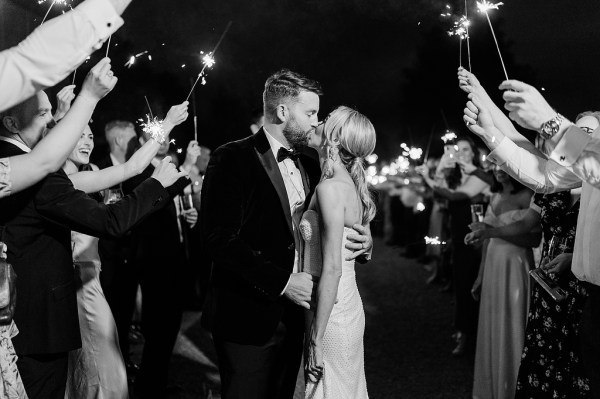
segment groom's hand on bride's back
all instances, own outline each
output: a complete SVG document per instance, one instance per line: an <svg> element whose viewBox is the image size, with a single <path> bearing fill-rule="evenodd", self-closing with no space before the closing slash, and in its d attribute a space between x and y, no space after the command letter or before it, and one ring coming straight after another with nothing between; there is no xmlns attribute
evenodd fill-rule
<svg viewBox="0 0 600 399"><path fill-rule="evenodd" d="M297 273L292 273L287 286L283 294L285 296L294 303L306 309L313 309L315 304L315 294L319 279L306 272L301 272Z"/></svg>
<svg viewBox="0 0 600 399"><path fill-rule="evenodd" d="M373 244L370 228L358 224L354 224L353 228L358 234L347 234L348 241L344 247L354 252L345 258L349 261L356 259L360 263L364 263L371 259L371 251Z"/></svg>

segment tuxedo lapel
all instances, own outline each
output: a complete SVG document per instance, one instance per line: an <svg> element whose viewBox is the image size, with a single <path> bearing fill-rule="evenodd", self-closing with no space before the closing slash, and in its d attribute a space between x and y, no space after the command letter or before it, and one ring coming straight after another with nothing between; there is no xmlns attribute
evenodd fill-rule
<svg viewBox="0 0 600 399"><path fill-rule="evenodd" d="M269 177L278 195L290 232L293 233L292 220L288 196L282 176L263 129L261 127L261 130L255 134L255 148L258 158Z"/></svg>

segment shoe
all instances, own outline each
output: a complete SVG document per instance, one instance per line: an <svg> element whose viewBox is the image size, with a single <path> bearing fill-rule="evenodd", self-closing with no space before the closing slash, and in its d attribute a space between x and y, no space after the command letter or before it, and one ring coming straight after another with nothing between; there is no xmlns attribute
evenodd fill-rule
<svg viewBox="0 0 600 399"><path fill-rule="evenodd" d="M467 345L467 338L465 334L460 331L456 333L456 340L457 344L455 348L453 349L452 354L453 356L458 357L459 357L465 354L466 349Z"/></svg>

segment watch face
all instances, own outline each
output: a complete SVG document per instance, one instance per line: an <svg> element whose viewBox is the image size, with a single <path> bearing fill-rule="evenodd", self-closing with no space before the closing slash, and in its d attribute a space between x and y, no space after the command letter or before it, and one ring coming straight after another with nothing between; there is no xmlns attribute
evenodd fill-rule
<svg viewBox="0 0 600 399"><path fill-rule="evenodd" d="M560 127L559 122L558 124L556 120L552 119L544 124L541 130L541 136L547 139L548 138L552 137L553 135L557 133Z"/></svg>

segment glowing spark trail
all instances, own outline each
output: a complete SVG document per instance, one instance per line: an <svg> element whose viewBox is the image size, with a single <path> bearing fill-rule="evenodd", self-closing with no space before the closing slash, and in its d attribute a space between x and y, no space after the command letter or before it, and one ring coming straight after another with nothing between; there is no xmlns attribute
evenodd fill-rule
<svg viewBox="0 0 600 399"><path fill-rule="evenodd" d="M450 131L446 131L448 132L442 136L442 142L443 140L445 144L452 141L457 139L457 135L453 132Z"/></svg>
<svg viewBox="0 0 600 399"><path fill-rule="evenodd" d="M430 237L426 236L424 237L426 245L445 245L446 243L445 241L441 241L438 236L434 237Z"/></svg>
<svg viewBox="0 0 600 399"><path fill-rule="evenodd" d="M486 17L492 33L493 37L500 59L505 76L506 80L509 80L506 69L498 43L491 21L488 14L488 10L494 9L497 10L499 6L504 4L502 2L494 4L487 1L488 0L484 0L481 2L477 2L477 6L479 11L485 13Z"/></svg>
<svg viewBox="0 0 600 399"><path fill-rule="evenodd" d="M155 137L160 136L164 137L164 130L162 126L162 121L157 119L156 117L151 117L147 113L146 117L148 121L144 122L143 119L139 119L142 130L149 135L154 138Z"/></svg>
<svg viewBox="0 0 600 399"><path fill-rule="evenodd" d="M46 13L40 24L41 25L44 23L48 16L51 10L55 4L64 5L68 4L67 3L67 0L54 0L51 4ZM40 0L42 1L38 1L38 4L41 4L45 2L45 0Z"/></svg>
<svg viewBox="0 0 600 399"><path fill-rule="evenodd" d="M211 68L214 64L214 55L219 47L222 41L230 28L232 24L232 21L229 21L225 29L213 50L203 57L203 67L199 74L190 91L185 100L188 101L196 85L202 76L204 71L207 67ZM205 80L203 78L203 84L205 84Z"/></svg>

